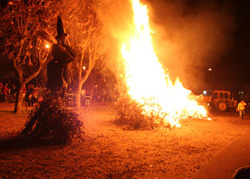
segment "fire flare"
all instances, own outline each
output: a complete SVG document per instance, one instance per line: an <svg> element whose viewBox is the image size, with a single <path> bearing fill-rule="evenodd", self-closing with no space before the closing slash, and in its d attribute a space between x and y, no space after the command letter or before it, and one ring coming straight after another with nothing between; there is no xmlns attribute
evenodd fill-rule
<svg viewBox="0 0 250 179"><path fill-rule="evenodd" d="M191 118L207 118L207 112L204 107L200 105L192 98L191 91L184 88L178 78L174 84L169 77L168 73L159 62L157 57L153 49L147 6L141 4L139 0L131 0L134 14L134 30L132 35L123 43L121 51L124 61L126 81L128 88L128 93L131 97L131 98L144 106L144 113L151 116L152 112L164 115L166 122L172 126L180 127L180 119Z"/></svg>

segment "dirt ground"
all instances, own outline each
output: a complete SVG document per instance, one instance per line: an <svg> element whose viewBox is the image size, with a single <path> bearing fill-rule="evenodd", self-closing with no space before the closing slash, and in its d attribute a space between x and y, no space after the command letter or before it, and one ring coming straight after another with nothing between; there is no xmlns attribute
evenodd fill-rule
<svg viewBox="0 0 250 179"><path fill-rule="evenodd" d="M188 178L194 174L210 160L220 151L247 131L250 126L250 113L246 115L244 120L240 120L236 112L217 113L211 114L213 121L201 120L191 120L183 121L182 127L170 130L165 128L157 129L150 131L130 131L124 130L112 124L113 115L108 107L104 107L99 104L92 104L90 107L81 109L81 120L83 120L85 128L85 141L81 143L76 141L68 145L60 145L40 146L25 148L4 150L0 151L0 178L76 178L121 179L126 178L183 179ZM21 130L26 120L26 115L25 108L22 114L15 114L11 112L14 108L13 104L6 104L0 103L0 139L6 138L11 132L17 132Z"/></svg>

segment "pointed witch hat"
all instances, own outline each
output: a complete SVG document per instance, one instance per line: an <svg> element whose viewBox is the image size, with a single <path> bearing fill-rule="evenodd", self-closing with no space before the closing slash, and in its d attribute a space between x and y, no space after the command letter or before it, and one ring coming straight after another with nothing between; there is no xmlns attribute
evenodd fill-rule
<svg viewBox="0 0 250 179"><path fill-rule="evenodd" d="M60 16L58 16L57 25L57 34L56 39L58 40L62 38L67 36L67 35L64 31L62 20Z"/></svg>

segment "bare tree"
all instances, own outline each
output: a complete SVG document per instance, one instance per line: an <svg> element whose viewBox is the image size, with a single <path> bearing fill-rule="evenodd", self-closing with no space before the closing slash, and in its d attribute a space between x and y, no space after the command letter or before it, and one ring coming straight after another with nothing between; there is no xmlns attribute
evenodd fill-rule
<svg viewBox="0 0 250 179"><path fill-rule="evenodd" d="M98 19L95 11L96 9L96 3L93 1L82 1L80 0L76 1L72 4L70 0L64 0L63 7L63 12L62 16L64 17L66 26L68 27L67 32L74 48L76 50L77 56L72 67L73 71L76 76L77 88L77 92L76 102L77 108L80 108L81 98L81 93L82 87L84 83L88 78L93 68L96 64L96 60L100 60L104 57L105 49L105 44L103 39L104 35L102 31L102 24Z"/></svg>
<svg viewBox="0 0 250 179"><path fill-rule="evenodd" d="M18 91L16 96L15 107L14 112L19 112L21 108L23 101L23 91L27 83L38 75L45 63L49 54L49 50L45 46L46 42L36 36L36 32L38 28L43 27L49 29L52 27L53 19L56 19L54 13L53 8L56 4L43 0L10 0L6 6L2 9L1 18L1 25L0 38L6 55L13 65L18 75L18 79L19 83L17 87Z"/></svg>

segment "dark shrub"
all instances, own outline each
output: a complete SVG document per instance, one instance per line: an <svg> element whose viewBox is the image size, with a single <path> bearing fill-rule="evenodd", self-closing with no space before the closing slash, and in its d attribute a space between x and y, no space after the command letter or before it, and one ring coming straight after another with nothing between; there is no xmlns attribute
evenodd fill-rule
<svg viewBox="0 0 250 179"><path fill-rule="evenodd" d="M130 130L137 129L144 129L148 130L153 129L158 126L170 127L168 123L167 125L164 118L167 115L161 112L161 108L155 104L154 105L152 101L148 101L143 105L131 99L129 95L123 94L117 100L113 107L115 115L114 123L121 126L126 129L132 129ZM145 114L145 108L156 108L155 110L151 110L150 114Z"/></svg>
<svg viewBox="0 0 250 179"><path fill-rule="evenodd" d="M67 143L72 141L72 139L77 138L81 140L83 139L84 132L83 131L83 122L78 119L78 115L72 111L66 110L62 104L62 101L60 97L51 95L46 97L45 100L40 103L39 106L30 113L28 120L24 128L18 137L21 140L33 142L31 141L53 141L56 143Z"/></svg>

